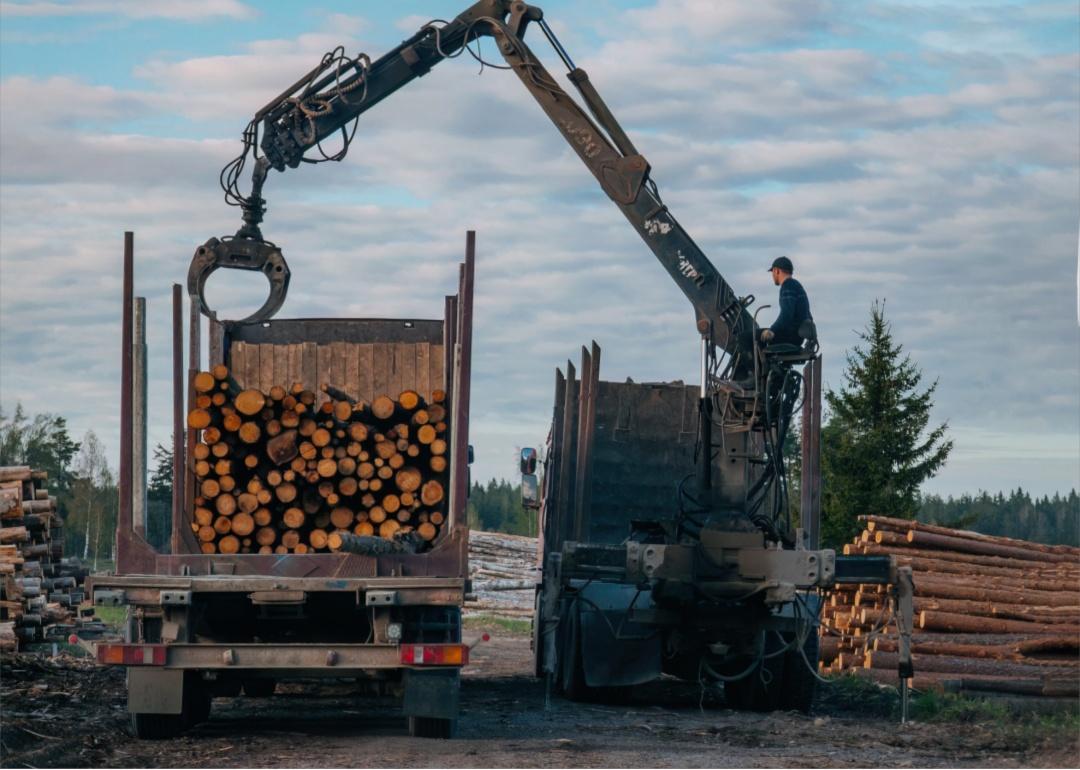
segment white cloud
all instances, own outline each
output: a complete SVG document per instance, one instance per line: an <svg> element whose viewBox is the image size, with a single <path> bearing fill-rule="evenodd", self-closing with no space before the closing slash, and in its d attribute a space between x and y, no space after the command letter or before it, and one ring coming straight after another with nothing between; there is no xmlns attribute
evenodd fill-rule
<svg viewBox="0 0 1080 770"><path fill-rule="evenodd" d="M181 3L170 0L139 0L135 2L128 0L69 0L65 2L50 2L34 0L16 1L0 2L0 15L14 17L50 17L96 15L118 16L139 19L159 18L186 21L195 21L214 18L250 19L258 14L252 6L237 0L185 0Z"/></svg>
<svg viewBox="0 0 1080 770"><path fill-rule="evenodd" d="M817 0L763 0L751 3L718 3L711 0L660 0L653 6L628 11L625 15L630 25L655 36L688 37L696 42L713 41L722 45L744 45L805 36L816 25L822 22L826 4Z"/></svg>
<svg viewBox="0 0 1080 770"><path fill-rule="evenodd" d="M955 426L958 470L947 469L935 491L972 490L979 459L967 450L990 425L1003 437L988 486L1066 487L1078 452L1054 437L1065 462L1006 462L1006 453L1042 458L1047 439L1080 428L1073 285L1080 176L1076 55L876 57L847 44L812 48L805 36L837 18L828 5L675 3L666 0L627 17L582 65L649 160L669 206L737 290L776 303L762 268L776 253L789 253L809 290L825 348L827 382L839 385L842 358L875 298L886 297L896 336L939 385L937 416ZM555 367L594 337L604 347L604 379L695 380L697 351L691 309L512 74L488 70L479 78L471 61L447 62L365 115L346 162L270 176L265 234L283 247L294 273L284 315L433 316L454 286L466 228L478 230L474 477L512 474L509 449L543 440ZM179 61L160 57L137 68L141 89L91 85L75 77L3 80L0 137L0 311L1 403L68 412L76 435L89 427L115 438L120 243L123 229L136 230L137 291L150 297L152 442L168 438L168 288L183 279L195 245L239 226L239 213L222 205L216 173L239 148L238 134L252 113L339 43L360 51L364 24L327 32L324 25L291 39L249 41L233 51ZM949 86L895 96L893 86L930 60ZM239 314L262 303L262 285L237 279L218 288ZM204 126L197 136L138 134L131 124L142 120Z"/></svg>

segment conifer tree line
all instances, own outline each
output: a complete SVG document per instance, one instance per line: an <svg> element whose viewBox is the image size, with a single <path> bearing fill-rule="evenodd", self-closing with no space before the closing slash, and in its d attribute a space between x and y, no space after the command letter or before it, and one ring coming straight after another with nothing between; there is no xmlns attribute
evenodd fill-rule
<svg viewBox="0 0 1080 770"><path fill-rule="evenodd" d="M1052 544L1080 545L1080 499L1076 490L1035 498L1022 489L994 494L986 491L945 498L921 493L921 485L942 470L953 447L946 423L934 424L930 418L938 382L924 382L922 371L894 337L883 302L875 302L857 344L848 351L841 383L824 391L825 420L822 426L822 545L835 548L850 540L862 527L855 518L861 514L885 515ZM104 446L92 430L79 443L70 439L65 418L54 414L27 415L20 404L9 417L0 409L0 465L29 465L49 472L49 488L57 497L65 524L65 553L100 562L111 560L118 507L117 481ZM536 514L521 507L520 485L502 479L471 483L467 514L470 528L524 535L537 534ZM158 548L168 543L172 488L172 452L160 443L154 450L148 482L147 537ZM786 443L790 483L789 502L797 521L799 512L799 443L796 418Z"/></svg>

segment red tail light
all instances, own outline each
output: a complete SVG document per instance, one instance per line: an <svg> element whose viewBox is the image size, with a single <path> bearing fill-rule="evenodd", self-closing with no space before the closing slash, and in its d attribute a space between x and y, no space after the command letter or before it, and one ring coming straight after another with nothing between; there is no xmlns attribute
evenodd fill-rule
<svg viewBox="0 0 1080 770"><path fill-rule="evenodd" d="M130 666L143 665L164 666L166 662L166 646L162 644L98 644L97 649L97 659L99 663Z"/></svg>
<svg viewBox="0 0 1080 770"><path fill-rule="evenodd" d="M400 662L405 665L419 666L424 665L447 666L463 666L468 665L469 657L469 646L462 644L402 644L400 648Z"/></svg>

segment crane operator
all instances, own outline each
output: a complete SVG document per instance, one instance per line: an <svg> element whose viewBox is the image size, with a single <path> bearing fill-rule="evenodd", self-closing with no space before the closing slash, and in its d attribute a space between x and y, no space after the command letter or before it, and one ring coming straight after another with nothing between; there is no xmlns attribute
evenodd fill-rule
<svg viewBox="0 0 1080 770"><path fill-rule="evenodd" d="M780 256L774 260L769 270L775 285L780 286L779 302L780 312L772 326L760 332L760 341L764 344L788 344L801 346L804 338L800 333L800 328L805 321L812 321L808 297L801 283L793 277L793 264L787 256Z"/></svg>

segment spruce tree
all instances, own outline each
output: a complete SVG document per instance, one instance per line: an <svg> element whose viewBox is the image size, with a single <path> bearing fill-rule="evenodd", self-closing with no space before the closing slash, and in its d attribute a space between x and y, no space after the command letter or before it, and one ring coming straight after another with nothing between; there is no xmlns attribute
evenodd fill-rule
<svg viewBox="0 0 1080 770"><path fill-rule="evenodd" d="M869 325L858 335L862 343L848 353L843 383L839 391L826 388L827 422L822 429L822 531L824 543L838 546L850 540L860 528L856 518L859 514L873 514L912 519L920 508L919 485L939 472L954 444L946 438L947 422L927 431L937 381L921 390L922 372L893 338L890 323L885 320L884 303L874 302Z"/></svg>

